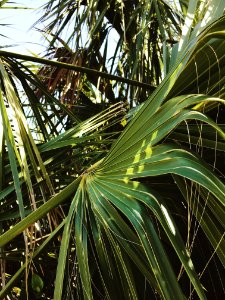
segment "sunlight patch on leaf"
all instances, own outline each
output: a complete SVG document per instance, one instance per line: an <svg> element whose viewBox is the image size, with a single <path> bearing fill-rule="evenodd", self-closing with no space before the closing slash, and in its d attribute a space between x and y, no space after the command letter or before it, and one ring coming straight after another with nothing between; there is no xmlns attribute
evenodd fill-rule
<svg viewBox="0 0 225 300"><path fill-rule="evenodd" d="M134 212L140 220L142 220L142 216L139 212L138 210L134 209ZM144 238L146 238L146 234L145 233Z"/></svg>
<svg viewBox="0 0 225 300"><path fill-rule="evenodd" d="M130 175L134 174L134 168L128 168L126 172L126 175Z"/></svg>
<svg viewBox="0 0 225 300"><path fill-rule="evenodd" d="M193 271L194 267L191 259L189 259L188 264L189 266Z"/></svg>
<svg viewBox="0 0 225 300"><path fill-rule="evenodd" d="M169 215L167 210L164 205L161 204L161 209L165 217L170 229L174 236L176 233L176 231L172 221Z"/></svg>
<svg viewBox="0 0 225 300"><path fill-rule="evenodd" d="M127 122L125 118L121 121L121 124L124 128L126 126Z"/></svg>
<svg viewBox="0 0 225 300"><path fill-rule="evenodd" d="M138 168L138 173L141 173L144 169L144 165L139 165Z"/></svg>
<svg viewBox="0 0 225 300"><path fill-rule="evenodd" d="M129 182L129 177L125 177L123 180L125 184L128 184Z"/></svg>
<svg viewBox="0 0 225 300"><path fill-rule="evenodd" d="M134 161L132 162L137 163L140 161L141 155L140 153L139 153L135 155L134 160Z"/></svg>
<svg viewBox="0 0 225 300"><path fill-rule="evenodd" d="M140 183L138 181L134 181L133 183L133 187L136 189L139 187Z"/></svg>
<svg viewBox="0 0 225 300"><path fill-rule="evenodd" d="M152 147L149 145L148 145L145 150L146 156L146 158L150 158L152 155Z"/></svg>
<svg viewBox="0 0 225 300"><path fill-rule="evenodd" d="M151 142L156 138L158 134L158 130L157 130L155 131L154 131L151 138Z"/></svg>

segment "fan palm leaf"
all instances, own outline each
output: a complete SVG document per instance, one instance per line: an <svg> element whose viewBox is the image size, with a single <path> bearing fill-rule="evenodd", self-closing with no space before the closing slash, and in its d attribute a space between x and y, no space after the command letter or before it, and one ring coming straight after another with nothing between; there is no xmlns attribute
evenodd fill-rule
<svg viewBox="0 0 225 300"><path fill-rule="evenodd" d="M173 12L167 1L153 1L150 3L133 1L131 7L125 15L125 1L111 1L109 4L101 1L66 1L57 5L50 0L51 16L58 16L47 28L53 30L59 21L59 30L53 34L53 44L75 13L77 29L84 21L89 26L92 38L88 47L94 49L90 56L95 55L99 59L99 70L108 70L105 61L101 63L98 45L103 45L107 33L105 31L107 22L113 25L119 34L121 34L117 47L127 47L122 54L121 49L122 73L130 79L142 80L145 76L139 71L147 65L149 67L157 54L152 77L148 74L149 82L159 85L144 103L124 119L129 121L118 138L118 124L124 116L124 105L120 103L82 122L70 111L72 120L77 124L66 130L63 121L68 109L49 90L46 90L42 81L22 63L17 61L25 56L1 52L1 168L8 178L6 184L2 178L1 203L7 210L9 199L17 207L17 214L14 220L7 220L3 235L0 236L0 247L9 252L15 239L25 230L30 229L31 224L40 221L43 229L50 233L51 226L47 225L45 216L53 212L53 209L67 203L64 210L60 209L53 214L55 230L43 244L37 244L34 257L38 257L47 243L52 242L57 230L64 226L60 249L54 248L58 260L53 299L78 297L80 299L144 299L146 295L170 300L197 297L204 300L213 295L209 282L203 280L206 271L213 257L219 270L224 270L225 258L224 227L225 186L223 176L209 165L211 160L206 156L202 158L198 150L202 144L208 150L217 148L224 152L224 126L221 127L215 121L213 114L216 107L224 105L224 63L223 43L224 43L225 17L223 15L225 4L222 1L208 1L206 5L200 1L179 1L181 6ZM36 95L38 106L50 107L51 113L58 110L56 118L31 103L33 119L39 119L40 125L42 117L51 129L38 132L42 135L38 146L26 122L26 111L20 100L15 78L18 78L26 92L35 97L35 90L41 91L41 100ZM140 52L154 24L154 33L161 38L147 55L147 61L135 62L143 53ZM89 68L38 59L35 61L70 68L80 72L88 71L91 74L91 63ZM26 261L0 294L5 295L29 264ZM198 243L199 233L205 237L200 239L205 247L204 257L197 257L200 252L194 245ZM166 42L170 35L178 39L181 32L180 42L171 49ZM35 191L37 208L28 203L26 196L29 195L31 199ZM10 109L19 130L15 130L8 111ZM150 5L150 16L142 10ZM51 109L56 102L60 108ZM131 99L136 90L130 90ZM21 220L17 224L18 210ZM219 7L209 15L213 7ZM98 77L106 73L98 71ZM191 149L185 146L191 141ZM159 43L163 44L163 55ZM163 60L163 70L159 66ZM11 199L15 194L17 201ZM131 40L135 37L135 46ZM77 9L82 6L82 13ZM58 81L53 84L57 88ZM65 218L62 224L59 220Z"/></svg>

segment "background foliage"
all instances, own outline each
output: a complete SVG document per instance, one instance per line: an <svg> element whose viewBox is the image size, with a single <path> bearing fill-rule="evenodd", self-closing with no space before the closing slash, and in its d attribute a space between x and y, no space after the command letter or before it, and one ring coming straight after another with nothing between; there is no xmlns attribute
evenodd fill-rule
<svg viewBox="0 0 225 300"><path fill-rule="evenodd" d="M224 90L225 68L224 48L225 4L223 0L196 1L188 0L173 1L73 0L60 1L50 0L42 8L43 15L34 25L42 32L49 45L43 57L0 51L0 103L1 115L0 138L0 245L1 299L91 299L217 299L224 299L225 266L224 211L225 202L224 167ZM11 3L7 0L0 3L0 8L4 9Z"/></svg>

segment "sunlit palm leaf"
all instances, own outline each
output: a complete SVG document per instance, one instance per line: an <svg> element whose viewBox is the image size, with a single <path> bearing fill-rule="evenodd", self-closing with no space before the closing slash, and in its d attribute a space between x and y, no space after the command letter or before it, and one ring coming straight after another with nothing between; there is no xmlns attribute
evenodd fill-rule
<svg viewBox="0 0 225 300"><path fill-rule="evenodd" d="M49 0L46 18L57 16L57 20L52 19L47 30L54 30L58 21L59 29L51 33L53 43L60 40L60 36L71 20L75 20L77 47L82 46L89 54L86 60L89 74L93 74L91 67L106 72L109 68L107 64L108 40L111 25L119 33L115 54L111 56L114 65L110 72L157 85L166 77L144 105L128 115L129 123L119 138L114 141L120 130L117 126L124 113L124 105L118 104L82 123L45 88L42 80L17 60L25 57L2 52L2 97L1 106L3 129L1 135L1 161L4 174L10 174L6 185L2 179L2 191L0 198L4 208L8 205L5 197L11 200L14 190L21 199L20 204L23 220L16 224L16 220L8 221L0 240L1 248L10 242L32 224L67 200L72 200L65 207L66 217L58 261L54 298L73 297L88 299L102 298L111 299L141 299L154 296L169 299L182 299L193 296L203 299L207 299L211 287L201 278L213 258L220 271L225 264L224 222L225 204L224 200L225 188L221 174L207 163L210 159L203 153L204 162L198 151L202 145L209 149L224 151L224 126L220 127L213 120L214 109L224 105L224 31L225 19L223 15L224 1L183 1L175 8L167 1L133 2L133 6L127 1L87 1L79 2L70 0L59 3ZM116 100L116 93L123 99L128 96L130 104L143 102L140 95L146 95L136 88L116 84L118 91L106 100L102 87L112 87L111 83L102 81L102 86L94 79L84 78L83 93L87 96L94 95L96 90L101 91L100 102L107 104ZM26 93L36 101L31 101L32 117L40 127L39 132L43 134L37 147L25 121L26 110L22 111L16 88L15 77L19 79ZM23 211L25 197L21 188L26 184L29 188L44 191L45 182L49 183L47 196L39 194L34 201L49 200L27 216L29 210ZM203 245L205 260L199 257L196 263L194 245L198 239L199 232L204 233ZM55 81L49 80L51 86L59 90L59 77L67 84L71 74L57 71ZM90 41L81 45L80 30L85 23L90 32ZM19 129L18 134L13 127L7 109L8 102L13 110ZM65 130L65 119L69 114L74 123L71 129ZM49 62L55 67L64 66L58 62ZM34 61L48 64L48 60L36 59ZM50 107L51 116L45 111L44 107ZM4 294L14 281L14 276L4 292ZM183 145L192 142L191 150ZM67 43L72 42L73 29ZM120 59L115 67L117 53ZM97 76L107 76L98 71ZM51 128L46 132L45 123ZM186 231L181 231L184 222ZM113 132L106 131L114 126ZM67 65L69 69L77 66ZM14 187L11 181L14 175ZM30 183L35 180L36 186ZM15 225L7 231L11 224Z"/></svg>

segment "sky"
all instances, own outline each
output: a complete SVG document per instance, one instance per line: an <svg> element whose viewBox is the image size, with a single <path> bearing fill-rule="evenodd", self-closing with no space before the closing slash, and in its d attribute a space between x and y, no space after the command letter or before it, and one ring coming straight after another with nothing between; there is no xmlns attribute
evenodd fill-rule
<svg viewBox="0 0 225 300"><path fill-rule="evenodd" d="M0 9L0 50L1 50L31 55L37 55L44 56L46 48L44 45L45 41L40 32L36 30L31 28L34 23L43 15L43 11L37 10L47 2L47 0L15 0L8 2L12 4L7 4L2 7L13 6L24 7L28 7L31 9ZM108 57L113 57L118 40L118 36L115 31L111 30L111 36L110 40L112 45L108 48ZM87 31L86 33L84 29L83 34L83 42L85 39L85 35L88 41ZM43 28L41 23L37 27ZM2 24L10 24L4 27ZM7 46L12 45L11 48Z"/></svg>
<svg viewBox="0 0 225 300"><path fill-rule="evenodd" d="M30 9L0 9L0 48L4 48L4 50L9 51L16 52L24 54L31 54L32 53L39 54L45 50L44 44L44 40L39 32L30 29L34 23L42 15L36 10L41 6L46 3L46 0L15 0L13 4L7 4L3 6L22 6L32 8ZM13 47L5 48L6 45L14 45ZM2 26L2 24L11 24L7 26ZM3 37L2 35L6 36L7 38Z"/></svg>

